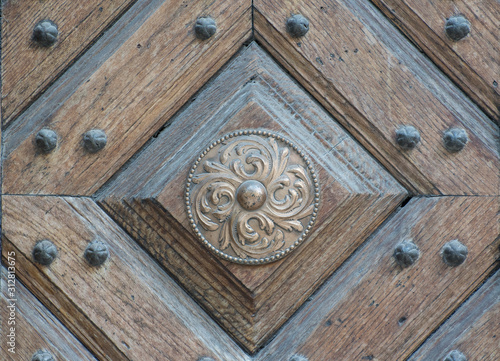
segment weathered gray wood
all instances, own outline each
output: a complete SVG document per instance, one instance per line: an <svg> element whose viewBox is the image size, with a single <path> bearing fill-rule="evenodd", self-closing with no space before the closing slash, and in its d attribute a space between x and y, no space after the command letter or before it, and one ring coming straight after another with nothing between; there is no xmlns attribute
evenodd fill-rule
<svg viewBox="0 0 500 361"><path fill-rule="evenodd" d="M7 269L2 266L2 291L0 305L1 309L0 313L2 320L2 338L0 354L2 360L30 360L35 352L42 349L48 351L58 360L70 360L97 361L90 353L51 312L47 309L16 279L14 290L14 297L10 296L9 286L14 285L7 282ZM4 253L3 260L4 267L10 266L12 260L16 261L16 255ZM11 331L15 336L14 344L9 344ZM13 318L9 317L11 309L15 309ZM14 307L8 310L7 306L12 305L12 298ZM18 269L16 264L13 269Z"/></svg>
<svg viewBox="0 0 500 361"><path fill-rule="evenodd" d="M498 226L500 218L498 214L498 197L433 197L413 199L389 221L333 276L310 302L284 326L268 346L258 356L255 360L288 360L290 356L296 353L305 355L309 361L332 360L397 360L406 358L455 310L495 267L499 252ZM392 255L396 244L410 238L420 249L421 255L417 262L409 268L403 268L397 265ZM457 239L468 247L468 255L464 263L457 267L449 267L441 259L441 250L444 244L453 239Z"/></svg>
<svg viewBox="0 0 500 361"><path fill-rule="evenodd" d="M500 30L498 25L500 21L500 12L497 0L456 0L452 1L372 0L380 9L399 28L415 43L450 77L488 114L494 119L500 122L500 95L498 86L500 70L500 48L498 40L500 36ZM446 19L459 14L463 16L471 23L471 31L468 36L461 40L455 42L447 36L445 32Z"/></svg>
<svg viewBox="0 0 500 361"><path fill-rule="evenodd" d="M322 109L281 70L254 42L246 49L210 84L198 94L196 99L173 119L168 127L155 139L111 182L99 192L98 200L117 222L134 234L140 243L144 245L234 337L250 351L254 351L266 341L309 296L385 218L406 196L406 191L376 162ZM274 131L285 136L303 149L316 167L322 195L316 225L312 233L298 249L280 261L260 266L244 266L224 261L207 254L208 250L195 238L187 216L184 198L184 191L189 169L207 145L227 133L246 129L261 129Z"/></svg>
<svg viewBox="0 0 500 361"><path fill-rule="evenodd" d="M440 327L411 357L409 361L442 360L451 350L458 350L464 354L468 360L498 360L500 356L500 343L499 339L500 323L500 272L498 271L491 278Z"/></svg>
<svg viewBox="0 0 500 361"><path fill-rule="evenodd" d="M18 276L35 295L90 349L102 360L137 360L145 358L152 359L176 359L195 360L202 356L209 356L218 361L229 360L247 360L245 354L162 270L151 258L90 199L79 198L3 196L3 252L15 251L17 255ZM109 245L110 256L104 265L96 268L88 265L82 255L89 242L96 237ZM58 249L58 257L49 267L41 266L33 262L31 254L34 244L42 238L50 239ZM27 213L31 222L25 222Z"/></svg>
<svg viewBox="0 0 500 361"><path fill-rule="evenodd" d="M127 38L119 37L120 47L97 69L74 92L64 103L52 103L49 114L33 114L35 119L25 119L31 126L20 125L14 129L8 129L4 137L8 139L17 138L17 142L6 142L4 157L4 191L13 194L57 194L90 195L109 179L207 80L235 53L251 33L251 3L246 0L228 2L220 1L191 1L184 4L182 0L170 0L161 4L142 24L133 35ZM43 127L51 128L58 133L60 141L58 147L49 154L37 154L33 144L33 137ZM85 152L82 146L82 135L90 129L102 129L107 134L108 140L106 147L98 153L92 154ZM217 21L219 30L213 37L204 42L194 36L194 25L198 16L209 14ZM21 135L11 134L17 129L24 131Z"/></svg>
<svg viewBox="0 0 500 361"><path fill-rule="evenodd" d="M2 13L2 124L10 122L17 116L53 82L97 38L133 4L135 0L88 0L83 2L62 0L32 1L22 1L8 0L3 2ZM38 21L50 19L57 25L59 34L57 42L48 48L37 45L32 39L33 29Z"/></svg>
<svg viewBox="0 0 500 361"><path fill-rule="evenodd" d="M427 60L369 3L362 0L347 1L339 0L328 0L319 5L314 2L256 0L254 14L256 39L319 101L387 168L409 189L418 194L451 195L496 195L499 191L499 159L496 140L498 129L490 120ZM463 151L451 155L442 145L442 133L453 126L467 129L470 141ZM420 131L422 141L413 151L402 151L395 142L395 131L402 125L412 125ZM310 20L310 31L300 39L293 38L287 33L285 23L291 13L300 13Z"/></svg>

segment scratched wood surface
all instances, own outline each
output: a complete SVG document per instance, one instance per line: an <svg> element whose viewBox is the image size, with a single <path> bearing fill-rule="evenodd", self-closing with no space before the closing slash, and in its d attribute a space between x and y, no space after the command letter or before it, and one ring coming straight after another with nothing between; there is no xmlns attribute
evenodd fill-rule
<svg viewBox="0 0 500 361"><path fill-rule="evenodd" d="M47 112L28 113L5 132L4 171L3 185L5 193L20 194L51 194L90 195L106 182L182 105L192 95L235 53L251 33L251 4L247 1L193 1L169 0L160 4L134 33L116 40L115 49L104 62L98 57L94 60L101 65L87 78L83 78L64 102L48 100ZM33 136L43 127L52 129L58 133L59 146L51 154L37 154L33 144ZM90 129L102 129L107 135L107 146L99 152L92 154L85 152L82 146L82 135ZM205 41L198 40L194 34L194 25L197 18L209 14L217 21L218 30L213 37Z"/></svg>
<svg viewBox="0 0 500 361"><path fill-rule="evenodd" d="M258 355L257 360L287 359L295 353L307 356L309 361L324 360L348 360L365 359L376 360L405 359L455 310L495 267L495 262L499 255L499 235L498 197L426 197L413 199L375 234L373 238L362 248L334 275L314 298L282 329L265 350ZM444 244L453 239L457 239L468 247L468 256L463 264L454 268L448 266L441 260L440 251ZM398 266L392 256L395 245L405 239L411 239L420 249L420 257L414 265L408 268Z"/></svg>
<svg viewBox="0 0 500 361"><path fill-rule="evenodd" d="M386 16L429 56L440 68L444 72L456 83L493 119L500 123L500 91L498 87L500 80L500 47L498 39L500 38L500 8L497 0L456 0L452 1L378 0L372 0ZM471 23L471 33L465 38L458 41L451 40L445 33L445 24L447 19L455 15L462 15Z"/></svg>
<svg viewBox="0 0 500 361"><path fill-rule="evenodd" d="M18 359L29 359L36 342L47 345L61 359L92 359L85 348L101 360L197 360L207 355L217 361L288 360L295 354L307 355L309 361L340 360L439 359L445 356L442 346L462 348L467 355L491 361L497 336L498 279L481 284L497 266L499 255L499 199L500 183L497 116L498 88L491 89L499 62L487 63L498 51L498 42L480 51L495 36L497 12L492 1L453 2L458 10L471 16L473 33L461 42L446 46L438 25L451 2L427 5L412 1L373 0L388 18L366 0L327 0L309 3L296 0L214 1L148 0L103 2L102 14L94 1L67 5L79 10L71 18L69 7L56 9L65 28L59 44L31 58L3 64L3 119L2 196L2 255L15 250L19 282L26 285L29 312L20 312L20 325L29 325ZM256 268L235 265L213 256L195 238L187 225L182 192L189 167L205 145L229 130L262 126L283 133L311 153L319 174L324 198L314 231L302 247L280 262ZM5 57L37 51L22 34L32 32L33 10L14 16L15 11L40 7L40 2L5 1L2 45ZM411 237L422 252L417 264L405 270L397 266L391 256L396 242ZM442 244L456 237L470 248L466 263L456 268L445 267L439 256ZM99 236L111 246L111 257L101 268L88 267L82 256L87 243ZM462 152L451 154L442 148L441 133L452 126L465 127L471 140ZM59 249L59 256L49 268L34 264L31 251L37 239L51 238ZM423 140L414 151L403 151L395 145L394 132L403 123L418 127ZM101 127L109 136L104 151L89 155L82 150L82 132ZM32 140L39 129L47 127L59 132L59 146L49 155L37 153ZM300 12L312 21L308 35L292 40L284 28L287 16ZM209 15L216 19L218 32L205 43L194 38L193 25L198 16ZM248 65L223 67L218 77L201 88L235 54ZM17 84L10 69L18 65L32 81ZM17 25L16 37L26 44L17 49L4 30ZM419 53L409 40L415 42L431 59ZM48 57L59 54L52 70ZM290 79L274 61L281 64L295 80ZM401 204L408 193L398 182L415 198ZM321 104L315 104L296 81ZM41 62L30 71L29 61ZM7 24L8 17L23 21ZM394 23L409 37L399 34Z"/></svg>
<svg viewBox="0 0 500 361"><path fill-rule="evenodd" d="M173 119L169 127L161 134L105 188L99 193L98 200L118 222L140 236L139 240L189 291L232 334L250 351L254 351L267 340L309 296L385 218L406 196L407 192L382 168L330 117L319 107L255 44L251 44L182 112ZM301 146L314 164L321 184L322 198L313 235L297 250L283 260L262 266L244 266L222 261L216 262L194 236L185 210L184 189L189 169L206 146L223 135L240 129L263 129L279 133ZM164 251L175 252L176 257L164 257ZM208 282L202 293L198 289L201 282Z"/></svg>
<svg viewBox="0 0 500 361"><path fill-rule="evenodd" d="M319 101L387 168L409 189L418 194L473 195L491 195L499 193L499 159L496 142L498 128L429 61L424 58L371 4L363 0L326 0L321 3L273 0L256 0L254 15L256 39ZM463 151L452 154L446 151L442 143L443 132L452 127L465 128L471 141ZM422 141L413 151L403 151L395 144L395 131L402 125L412 125L420 131ZM285 23L291 13L300 13L310 20L310 30L303 38L296 39L287 34Z"/></svg>
<svg viewBox="0 0 500 361"><path fill-rule="evenodd" d="M7 317L2 318L2 340L0 352L1 360L10 361L31 360L32 356L39 350L46 350L58 360L70 360L97 361L92 355L47 308L43 306L25 286L16 279L14 295L10 294L7 281L7 268L2 268L2 295L0 304L2 308L2 316L6 315L7 306L12 304L10 300L15 299L14 303L15 309L13 318ZM16 260L15 254L8 255L4 252L3 265L9 268L11 260ZM10 331L15 335L14 347L8 343Z"/></svg>
<svg viewBox="0 0 500 361"><path fill-rule="evenodd" d="M500 359L499 335L500 315L500 274L498 270L473 296L458 309L456 313L429 338L409 360L411 361L440 360L453 350L458 350L464 354L468 360L478 360L491 361Z"/></svg>
<svg viewBox="0 0 500 361"><path fill-rule="evenodd" d="M218 361L227 360L247 360L246 356L226 334L160 269L151 258L90 199L78 198L3 196L3 254L16 251L18 277L35 296L56 316L101 360L135 360L144 359L146 349L148 359L172 359L195 360L203 356L209 356ZM102 267L90 267L83 258L83 253L90 240L101 239L110 248L110 257ZM41 266L33 262L31 253L34 245L39 239L50 239L58 249L58 257L49 267ZM25 222L29 213L30 223Z"/></svg>
<svg viewBox="0 0 500 361"><path fill-rule="evenodd" d="M63 72L126 10L133 4L135 0L118 0L104 1L100 0L80 1L55 0L41 1L26 1L8 0L2 2L2 96L3 124L7 124L14 119L35 99ZM39 21L49 19L57 24L59 32L58 42L54 46L46 48L37 45L32 39L33 28Z"/></svg>
<svg viewBox="0 0 500 361"><path fill-rule="evenodd" d="M189 291L232 334L250 351L255 351L308 297L359 244L406 196L406 191L355 143L340 127L288 78L256 44L251 44L181 113L173 119L169 127L99 194L98 200L118 222L140 236L139 240ZM278 132L303 147L316 167L322 188L322 199L313 235L295 252L284 260L261 266L244 266L222 261L215 263L194 235L186 215L183 193L189 170L201 151L214 140L225 134L239 129L264 129ZM166 249L176 253L176 257L163 257ZM203 282L208 282L202 294L197 288ZM334 240L330 239L332 232L336 235ZM220 281L227 283L221 288ZM150 226L154 231L148 232Z"/></svg>

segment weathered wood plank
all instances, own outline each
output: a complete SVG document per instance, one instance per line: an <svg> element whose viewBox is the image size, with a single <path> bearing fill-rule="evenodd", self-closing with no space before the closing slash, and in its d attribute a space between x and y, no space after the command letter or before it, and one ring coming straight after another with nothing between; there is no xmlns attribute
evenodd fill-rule
<svg viewBox="0 0 500 361"><path fill-rule="evenodd" d="M82 1L50 0L41 2L8 0L2 3L2 94L3 124L8 123L12 120L35 99L90 45L102 34L105 29L117 19L136 0L118 0L104 1L100 0ZM58 26L59 34L57 43L51 47L45 48L37 45L32 39L33 29L38 22L49 18Z"/></svg>
<svg viewBox="0 0 500 361"><path fill-rule="evenodd" d="M424 1L407 0L403 1L387 0L372 0L391 21L397 26L414 42L484 110L491 117L500 122L500 94L498 86L500 73L500 48L498 40L500 36L500 12L497 0L484 0ZM445 32L446 19L456 15L462 15L471 23L471 31L469 36L458 41L454 41L447 36Z"/></svg>
<svg viewBox="0 0 500 361"><path fill-rule="evenodd" d="M144 247L189 293L238 343L249 349L255 348L254 324L255 304L249 291L242 287L241 283L224 268L217 259L194 241L187 238L186 232L174 227L167 216L156 208L150 201L125 201L110 197L100 203L102 207Z"/></svg>
<svg viewBox="0 0 500 361"><path fill-rule="evenodd" d="M291 1L255 0L255 38L290 71L357 139L409 189L419 194L470 195L493 195L499 193L499 162L496 141L498 130L486 116L427 60L413 48L371 4L361 0L346 1L338 0L326 0L321 3ZM466 128L470 141L463 151L452 154L445 150L442 140L443 132L452 127ZM395 143L395 132L402 125L412 125L420 131L422 141L413 151L404 151ZM310 20L310 31L300 39L293 38L286 32L286 20L293 13L300 13Z"/></svg>
<svg viewBox="0 0 500 361"><path fill-rule="evenodd" d="M375 234L325 285L311 301L283 327L267 348L260 353L256 360L287 360L294 353L305 355L309 361L324 360L357 360L361 359L380 360L406 359L433 330L455 310L495 267L495 262L499 255L499 215L497 214L499 199L494 197L435 197L413 199ZM392 255L396 244L410 238L420 248L420 257L414 265L408 268L403 268L397 265ZM457 267L449 267L441 259L440 253L444 243L456 238L468 247L468 256L464 263Z"/></svg>
<svg viewBox="0 0 500 361"><path fill-rule="evenodd" d="M97 361L90 353L68 330L65 326L50 313L17 279L15 284L8 283L7 274L15 274L2 267L2 295L0 304L2 308L2 339L0 354L2 360L30 360L37 350L45 350L49 352L58 360L70 360ZM15 264L16 254L3 253L3 265L17 269ZM14 296L11 295L10 285L14 288ZM14 336L14 341L9 341L11 332ZM10 266L13 259L15 266ZM10 316L12 309L14 316ZM6 308L13 305L15 307Z"/></svg>
<svg viewBox="0 0 500 361"><path fill-rule="evenodd" d="M419 349L409 360L411 361L438 360L444 359L447 354L453 350L458 350L464 354L468 360L500 360L499 334L500 318L500 272L497 271L471 298L458 309L456 313L439 328Z"/></svg>
<svg viewBox="0 0 500 361"><path fill-rule="evenodd" d="M99 192L98 200L122 226L133 231L137 238L218 321L248 350L254 351L265 342L312 293L397 206L406 196L406 191L376 162L320 107L301 89L255 44L251 44L181 112L174 117L167 128L155 139L111 182ZM262 129L276 132L299 144L316 168L321 190L321 198L316 225L311 234L298 249L282 260L267 265L243 266L212 257L194 234L188 219L184 195L186 180L193 163L208 144L228 133L246 129ZM164 253L171 254L166 260Z"/></svg>
<svg viewBox="0 0 500 361"><path fill-rule="evenodd" d="M132 240L90 199L79 198L5 196L3 202L4 252L16 251L17 256L18 276L35 295L90 349L101 359L110 360L144 359L146 349L148 359L175 359L196 360L202 356L209 356L217 360L246 360L247 356L235 344L156 264L136 243ZM89 266L83 258L83 253L89 241L99 238L109 246L110 256L104 265L97 268ZM58 250L58 256L49 267L41 266L33 262L31 253L36 241L45 238L52 240ZM26 223L26 214L31 219Z"/></svg>
<svg viewBox="0 0 500 361"><path fill-rule="evenodd" d="M161 4L133 35L124 39L120 46L88 79L84 79L75 92L63 103L51 103L50 111L40 114L36 113L14 128L9 127L5 134L4 191L13 194L24 194L29 193L85 195L92 194L150 138L182 105L203 84L235 53L251 33L251 3L247 1L192 1L185 3L180 0L171 0ZM33 137L43 126L55 130L59 136L59 145L52 153L45 155L37 154L33 144ZM83 150L82 135L90 129L104 129L108 139L106 147L98 153L90 154ZM197 16L209 14L217 21L218 31L212 38L204 42L195 37L193 29Z"/></svg>

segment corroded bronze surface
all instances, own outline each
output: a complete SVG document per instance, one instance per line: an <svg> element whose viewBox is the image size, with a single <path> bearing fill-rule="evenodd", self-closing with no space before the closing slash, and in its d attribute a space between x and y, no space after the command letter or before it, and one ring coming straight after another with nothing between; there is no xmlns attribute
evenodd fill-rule
<svg viewBox="0 0 500 361"><path fill-rule="evenodd" d="M312 165L304 153L288 140L281 136L270 132L259 130L233 132L214 142L205 149L195 162L189 174L186 190L186 200L188 216L195 233L202 242L219 256L231 261L246 264L260 264L275 261L283 257L298 246L310 231L316 218L319 201L319 185Z"/></svg>

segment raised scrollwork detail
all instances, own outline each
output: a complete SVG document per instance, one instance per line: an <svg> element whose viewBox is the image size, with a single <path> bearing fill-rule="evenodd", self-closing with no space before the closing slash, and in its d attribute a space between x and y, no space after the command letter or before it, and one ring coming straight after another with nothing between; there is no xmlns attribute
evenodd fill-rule
<svg viewBox="0 0 500 361"><path fill-rule="evenodd" d="M245 130L226 135L208 146L197 159L189 174L186 189L186 200L188 216L195 233L205 245L218 255L230 261L246 264L261 264L278 260L297 247L311 230L317 215L319 200L319 184L312 165L303 151L282 136L262 130Z"/></svg>

